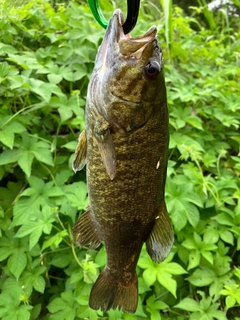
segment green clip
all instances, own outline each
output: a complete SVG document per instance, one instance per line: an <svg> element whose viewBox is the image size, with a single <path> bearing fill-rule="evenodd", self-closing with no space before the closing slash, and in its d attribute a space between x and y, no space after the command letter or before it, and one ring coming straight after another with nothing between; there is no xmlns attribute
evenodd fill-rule
<svg viewBox="0 0 240 320"><path fill-rule="evenodd" d="M106 29L108 25L108 21L107 21L102 13L101 9L100 8L98 0L88 0L89 5L93 15L99 24L105 29Z"/></svg>
<svg viewBox="0 0 240 320"><path fill-rule="evenodd" d="M128 7L128 11L127 18L122 27L123 27L124 34L127 34L131 32L135 26L137 22L140 4L140 0L127 0ZM108 21L105 18L100 8L98 0L88 0L89 5L94 17L101 26L106 29L108 25Z"/></svg>

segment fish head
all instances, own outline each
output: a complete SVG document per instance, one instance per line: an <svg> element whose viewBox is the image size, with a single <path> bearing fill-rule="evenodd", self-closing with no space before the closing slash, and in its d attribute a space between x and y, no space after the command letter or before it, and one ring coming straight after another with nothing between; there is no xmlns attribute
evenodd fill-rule
<svg viewBox="0 0 240 320"><path fill-rule="evenodd" d="M124 127L124 129L129 130L143 125L151 115L155 104L166 100L165 87L163 72L163 59L162 52L158 43L156 26L152 26L145 34L132 38L130 34L125 35L122 27L124 20L121 10L117 9L113 14L106 31L104 38L97 54L93 76L92 96L94 96L95 104L100 112L108 122L112 123L116 126Z"/></svg>

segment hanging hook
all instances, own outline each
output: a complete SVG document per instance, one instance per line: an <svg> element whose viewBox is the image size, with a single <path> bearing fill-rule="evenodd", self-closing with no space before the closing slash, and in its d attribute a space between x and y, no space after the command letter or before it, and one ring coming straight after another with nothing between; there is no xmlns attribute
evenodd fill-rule
<svg viewBox="0 0 240 320"><path fill-rule="evenodd" d="M127 34L131 32L135 26L137 22L140 4L140 0L127 0L127 5L128 9L127 18L123 24L123 28L124 34ZM105 18L100 8L98 0L88 0L89 5L94 17L101 26L106 29L108 25L108 21Z"/></svg>
<svg viewBox="0 0 240 320"><path fill-rule="evenodd" d="M124 35L130 33L134 28L137 22L139 11L140 4L140 0L127 0L127 4L128 8L127 18L124 23L123 26Z"/></svg>

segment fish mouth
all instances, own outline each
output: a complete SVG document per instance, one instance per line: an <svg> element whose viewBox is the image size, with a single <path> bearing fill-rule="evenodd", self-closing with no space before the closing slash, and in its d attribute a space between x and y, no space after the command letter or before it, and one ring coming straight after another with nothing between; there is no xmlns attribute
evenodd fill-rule
<svg viewBox="0 0 240 320"><path fill-rule="evenodd" d="M154 49L157 45L157 30L156 26L151 26L145 34L132 38L130 34L124 34L123 28L124 18L122 13L120 9L116 9L113 14L112 18L110 20L102 43L99 52L101 59L105 64L109 65L109 62L114 61L115 56L121 55L126 58L129 57L134 58L139 60L142 59L147 61L152 55Z"/></svg>

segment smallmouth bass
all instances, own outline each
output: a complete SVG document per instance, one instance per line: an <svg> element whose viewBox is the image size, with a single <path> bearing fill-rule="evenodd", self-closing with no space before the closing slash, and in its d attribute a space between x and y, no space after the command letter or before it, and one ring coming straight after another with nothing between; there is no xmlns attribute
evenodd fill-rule
<svg viewBox="0 0 240 320"><path fill-rule="evenodd" d="M163 67L163 59L157 38L157 30L155 26L151 27L144 35L133 38L124 34L122 27L124 20L121 12L118 8L114 13L110 21L95 61L95 66L89 84L85 114L86 128L80 135L72 167L75 172L83 168L87 163L87 181L90 204L87 210L79 219L72 230L79 246L88 245L94 250L104 241L107 254L107 265L101 273L93 286L90 296L89 304L91 308L106 310L119 308L125 312L134 313L137 307L138 299L138 281L135 269L144 241L151 259L159 263L167 257L173 245L174 233L164 200L164 193L166 176L169 138L167 101Z"/></svg>

